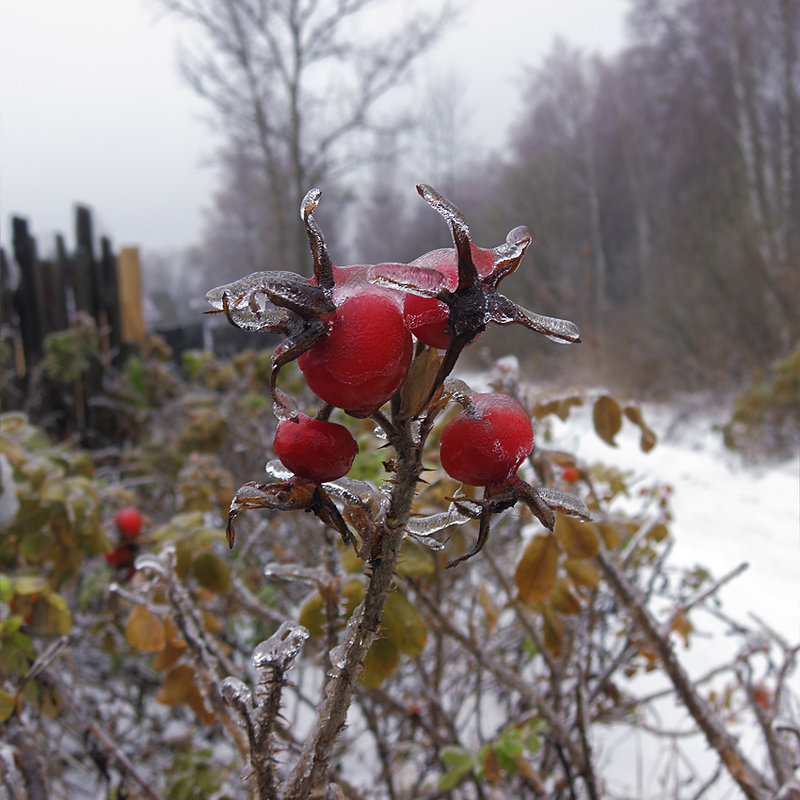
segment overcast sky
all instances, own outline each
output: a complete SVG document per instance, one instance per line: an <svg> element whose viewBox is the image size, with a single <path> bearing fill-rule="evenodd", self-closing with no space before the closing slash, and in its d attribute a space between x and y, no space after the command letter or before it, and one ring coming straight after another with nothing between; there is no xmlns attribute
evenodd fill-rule
<svg viewBox="0 0 800 800"><path fill-rule="evenodd" d="M178 23L157 17L149 0L0 0L0 240L9 249L9 218L13 213L27 217L45 248L50 235L59 230L72 239L72 205L79 201L93 206L100 231L110 236L116 246L136 243L148 249L178 248L198 241L204 207L208 207L215 183L214 171L206 165L216 145L204 120L205 107L181 81L176 65L176 47L182 32ZM611 54L622 46L625 0L471 0L457 26L430 57L425 69L436 70L446 64L466 88L473 140L480 148L500 147L510 120L508 110L516 95L525 66L538 63L557 35L590 51Z"/></svg>

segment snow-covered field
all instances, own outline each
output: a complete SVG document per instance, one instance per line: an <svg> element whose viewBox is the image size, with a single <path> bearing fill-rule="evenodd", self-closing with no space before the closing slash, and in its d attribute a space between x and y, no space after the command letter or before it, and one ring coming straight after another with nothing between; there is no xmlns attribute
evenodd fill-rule
<svg viewBox="0 0 800 800"><path fill-rule="evenodd" d="M669 563L680 567L705 566L717 579L746 561L748 569L722 588L718 595L725 613L751 627L758 628L756 617L792 644L800 643L800 452L794 459L767 465L749 465L725 448L716 426L725 422L724 413L695 401L687 405L644 408L645 419L660 437L656 448L647 454L640 452L638 429L627 421L617 438L618 448L611 448L593 433L589 408L578 409L566 422L554 425L555 446L573 451L587 465L601 461L633 472L644 483L667 483L675 487L672 499L674 546ZM694 790L715 769L716 761L699 735L680 742L690 759L683 763L664 751L664 745L628 728L626 732L612 730L595 744L604 755L604 774L615 795L650 798L673 796L671 784L694 776ZM698 610L690 617L698 632L689 651L679 647L680 657L694 678L729 660L743 644L741 638L727 635L722 625L709 614ZM669 702L660 709L665 719L678 730L692 731L693 723ZM739 791L724 778L704 798L739 797ZM751 732L745 727L737 731L746 752L759 764L764 755L753 749ZM800 694L800 679L796 673L789 683L795 694ZM647 690L667 684L657 676ZM689 762L700 767L695 774Z"/></svg>

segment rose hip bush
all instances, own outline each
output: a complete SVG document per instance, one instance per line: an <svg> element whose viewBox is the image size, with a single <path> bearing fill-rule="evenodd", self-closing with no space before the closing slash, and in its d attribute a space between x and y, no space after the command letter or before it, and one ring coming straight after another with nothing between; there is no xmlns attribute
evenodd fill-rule
<svg viewBox="0 0 800 800"><path fill-rule="evenodd" d="M513 361L505 360L474 389L452 374L463 351L497 325L517 324L563 344L580 341L574 323L526 310L498 291L502 280L518 268L532 240L529 230L517 226L497 248L477 247L461 212L429 186L418 193L447 224L454 244L406 263L334 266L314 214L321 193L311 190L300 208L315 267L311 278L280 270L258 272L208 292L211 309L242 329L281 335L272 353L241 353L228 363L199 352L184 355L184 382L160 359L131 359L113 394L131 434L124 447L89 458L51 447L20 417L5 419L0 444L22 501L0 544L0 725L10 745L0 749L0 791L49 783L53 797L97 796L282 798L600 797L607 781L592 745L614 724L661 736L664 778L679 796L698 796L721 772L684 777L683 737L664 724L660 702L681 703L747 797L770 797L790 779L792 751L774 726L792 705L785 685L796 651L772 635L731 628L749 647L711 674L723 684L696 686L678 664L672 643L695 646L695 615L721 584L701 569L677 576L665 568L671 527L670 487L636 484L635 477L554 448L549 423L585 408L598 435L611 446L626 421L638 428L645 452L656 444L639 408L605 393L538 394L522 380ZM742 753L727 728L744 718L761 725L774 769L762 773ZM661 669L673 688L653 694L636 680ZM266 460L267 477L235 488L234 475L253 479Z"/></svg>

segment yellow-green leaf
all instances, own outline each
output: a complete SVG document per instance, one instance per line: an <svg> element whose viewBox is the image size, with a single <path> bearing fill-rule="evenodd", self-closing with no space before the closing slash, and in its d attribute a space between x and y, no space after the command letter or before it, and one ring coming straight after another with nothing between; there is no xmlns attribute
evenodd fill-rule
<svg viewBox="0 0 800 800"><path fill-rule="evenodd" d="M7 691L0 689L0 723L7 721L12 716L16 709L16 704L15 697Z"/></svg>
<svg viewBox="0 0 800 800"><path fill-rule="evenodd" d="M369 650L365 659L365 667L360 677L360 683L367 688L378 688L395 670L400 660L400 652L397 646L392 640L379 638L374 641Z"/></svg>
<svg viewBox="0 0 800 800"><path fill-rule="evenodd" d="M382 630L388 640L392 641L401 653L411 656L417 656L423 651L427 638L427 626L415 608L408 599L403 591L396 588L387 598L382 619Z"/></svg>
<svg viewBox="0 0 800 800"><path fill-rule="evenodd" d="M319 592L315 592L306 599L301 608L298 619L299 624L307 629L311 637L322 637L325 631L326 622L323 607L323 599Z"/></svg>
<svg viewBox="0 0 800 800"><path fill-rule="evenodd" d="M406 538L402 545L398 561L397 570L401 575L414 578L432 574L436 569L435 561L431 550L424 545L410 538Z"/></svg>
<svg viewBox="0 0 800 800"><path fill-rule="evenodd" d="M166 646L166 637L163 623L143 603L133 608L126 623L125 632L126 637L133 646L146 652L158 652Z"/></svg>
<svg viewBox="0 0 800 800"><path fill-rule="evenodd" d="M14 579L14 593L20 595L27 595L43 593L49 591L49 583L44 577L36 576L21 576Z"/></svg>
<svg viewBox="0 0 800 800"><path fill-rule="evenodd" d="M607 395L603 395L596 400L593 410L593 420L596 432L605 442L612 446L616 446L614 438L621 428L622 424L622 413L619 405L615 399Z"/></svg>
<svg viewBox="0 0 800 800"><path fill-rule="evenodd" d="M527 545L515 570L514 579L521 598L525 602L531 604L537 603L550 595L555 588L557 578L558 556L558 549L555 539L551 534L535 536Z"/></svg>
<svg viewBox="0 0 800 800"><path fill-rule="evenodd" d="M214 553L204 551L196 556L193 563L194 574L199 584L205 588L215 593L223 593L228 589L230 582L230 569L227 563Z"/></svg>
<svg viewBox="0 0 800 800"><path fill-rule="evenodd" d="M592 524L586 523L569 516L557 514L556 525L555 529L558 540L564 548L569 558L574 559L592 559L598 555L600 544L599 538Z"/></svg>

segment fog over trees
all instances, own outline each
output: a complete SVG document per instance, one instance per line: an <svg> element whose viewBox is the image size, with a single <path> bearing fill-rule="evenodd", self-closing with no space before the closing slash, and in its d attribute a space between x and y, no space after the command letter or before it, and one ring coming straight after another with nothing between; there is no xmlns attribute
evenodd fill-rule
<svg viewBox="0 0 800 800"><path fill-rule="evenodd" d="M557 40L546 57L526 73L519 114L501 151L464 158L462 146L471 112L459 104L458 78L441 80L405 113L397 101L388 113L379 101L443 31L445 16L415 16L393 31L391 48L365 36L371 13L393 5L355 0L330 5L289 2L162 0L163 5L194 25L195 37L184 53L184 71L192 86L209 102L229 142L220 155L220 189L209 212L199 259L210 286L259 268L306 268L304 233L296 221L299 199L313 184L348 202L324 211L336 261L408 260L448 240L410 188L414 181L437 182L471 219L476 240L487 247L502 242L509 219L530 226L535 240L516 280L525 303L542 310L563 306L588 335L583 359L624 381L608 353L630 380L654 391L740 377L787 351L800 335L797 306L800 289L800 5L794 0L742 3L735 0L630 0L627 44L619 54L604 59Z"/></svg>

